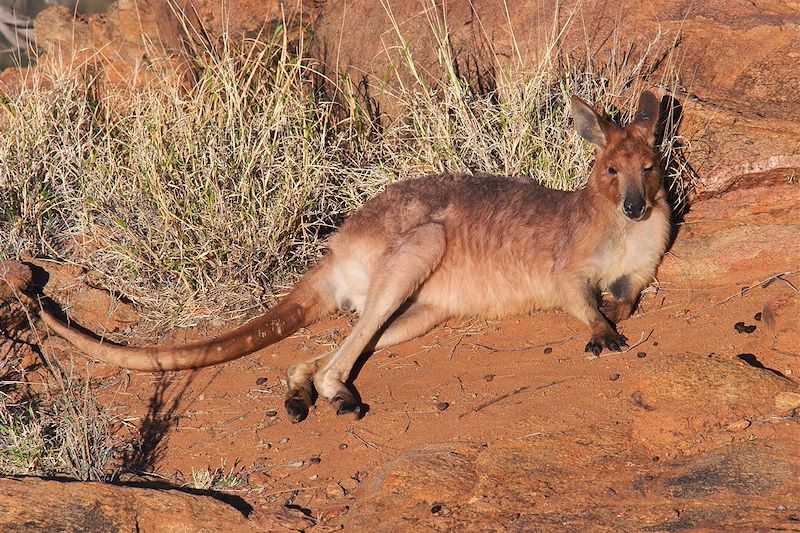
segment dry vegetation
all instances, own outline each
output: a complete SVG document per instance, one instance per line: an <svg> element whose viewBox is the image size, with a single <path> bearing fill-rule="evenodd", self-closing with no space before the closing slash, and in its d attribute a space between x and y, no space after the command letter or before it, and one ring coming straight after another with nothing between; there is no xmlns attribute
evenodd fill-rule
<svg viewBox="0 0 800 533"><path fill-rule="evenodd" d="M267 305L320 254L325 236L356 208L390 182L427 173L479 171L527 177L556 188L579 187L591 163L594 151L572 131L569 96L576 93L622 119L631 113L641 88L674 80L652 77L654 66L664 58L655 49L669 49L669 43L658 43L638 57L622 52L605 65L550 56L537 65L495 65L493 87L479 92L456 74L442 21L429 21L440 37L444 80L433 82L420 75L408 52L397 68L399 82L389 97L395 100L396 117L375 116L350 79L328 79L319 65L280 29L270 38L241 42L223 41L198 45L192 64L192 88L178 80L165 65L152 65L161 75L146 87L103 90L89 72L43 62L23 95L1 102L0 171L0 258L46 257L76 264L95 272L107 289L126 296L143 311L150 332L207 317L240 318L255 307ZM112 447L106 420L96 409L87 386L67 382L59 367L50 374L59 391L47 400L4 394L0 401L0 471L9 472L60 473L82 479L103 479L112 474ZM665 168L679 170L676 138L667 135ZM194 483L211 486L228 477L223 468ZM69 431L63 429L64 420L73 420Z"/></svg>

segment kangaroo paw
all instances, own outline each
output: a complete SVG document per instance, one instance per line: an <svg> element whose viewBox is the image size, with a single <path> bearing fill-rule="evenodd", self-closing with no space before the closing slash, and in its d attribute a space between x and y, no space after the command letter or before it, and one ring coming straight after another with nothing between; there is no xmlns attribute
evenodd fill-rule
<svg viewBox="0 0 800 533"><path fill-rule="evenodd" d="M592 352L596 357L600 355L604 348L614 352L620 352L623 348L628 347L627 340L623 335L612 332L606 333L607 334L593 336L587 344L585 348L585 352Z"/></svg>

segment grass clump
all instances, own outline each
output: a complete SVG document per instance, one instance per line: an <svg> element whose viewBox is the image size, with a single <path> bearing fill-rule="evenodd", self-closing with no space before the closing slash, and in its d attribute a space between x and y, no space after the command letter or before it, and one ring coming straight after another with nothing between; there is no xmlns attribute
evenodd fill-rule
<svg viewBox="0 0 800 533"><path fill-rule="evenodd" d="M246 484L246 475L238 468L236 462L228 471L226 468L226 462L223 458L219 467L214 469L208 468L197 470L191 469L192 480L186 486L199 490L211 490L220 491L231 490Z"/></svg>
<svg viewBox="0 0 800 533"><path fill-rule="evenodd" d="M112 435L112 421L97 403L89 386L65 371L55 360L43 355L48 371L36 374L43 379L37 383L31 380L31 375L9 381L7 372L0 383L0 475L30 475L64 477L85 481L108 481L115 476L115 463L118 447Z"/></svg>
<svg viewBox="0 0 800 533"><path fill-rule="evenodd" d="M530 178L551 187L570 189L581 185L593 160L593 149L578 138L571 125L569 99L574 92L630 116L644 79L652 74L656 58L625 59L600 66L546 57L538 66L497 67L492 88L476 90L456 72L445 30L431 22L440 31L440 57L445 75L440 81L426 81L419 76L409 53L396 69L410 74L413 83L401 84L389 95L397 112L392 119L374 116L349 79L328 79L300 42L292 42L280 27L269 40L208 42L194 54L190 87L167 70L143 87L109 91L100 89L92 78L71 73L47 73L43 63L30 89L13 100L5 99L0 142L0 231L7 235L0 254L9 257L31 254L72 262L94 271L108 289L125 296L146 311L151 324L186 323L205 316L235 317L272 299L319 255L325 237L353 210L394 180L436 172L486 172Z"/></svg>

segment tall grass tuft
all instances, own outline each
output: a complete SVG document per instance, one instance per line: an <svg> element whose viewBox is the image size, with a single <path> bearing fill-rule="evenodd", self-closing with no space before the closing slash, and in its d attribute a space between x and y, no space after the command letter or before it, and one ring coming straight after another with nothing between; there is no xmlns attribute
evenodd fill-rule
<svg viewBox="0 0 800 533"><path fill-rule="evenodd" d="M46 368L44 372L36 374L37 381L27 374L22 380L7 381L8 373L2 376L0 392L0 475L29 475L66 477L83 481L108 481L114 477L117 467L116 460L120 445L113 436L114 422L99 405L87 381L83 382L60 365L58 360L41 353Z"/></svg>
<svg viewBox="0 0 800 533"><path fill-rule="evenodd" d="M478 92L456 72L445 29L432 19L431 27L438 32L444 77L431 82L419 77L410 52L397 67L415 80L384 96L394 99L395 118L375 117L348 78L326 79L319 65L279 28L269 39L209 42L193 56L191 88L165 70L145 87L103 91L91 76L40 68L23 95L2 101L0 148L0 230L5 236L0 254L10 258L27 253L76 263L96 272L107 288L127 297L145 311L150 324L171 325L209 316L236 318L254 307L267 304L320 254L325 237L350 213L392 181L435 172L485 172L527 177L551 187L569 189L581 186L593 159L593 149L578 138L571 125L569 98L574 93L629 117L645 79L652 75L657 57L623 55L602 66L548 56L535 66L497 66L494 88Z"/></svg>

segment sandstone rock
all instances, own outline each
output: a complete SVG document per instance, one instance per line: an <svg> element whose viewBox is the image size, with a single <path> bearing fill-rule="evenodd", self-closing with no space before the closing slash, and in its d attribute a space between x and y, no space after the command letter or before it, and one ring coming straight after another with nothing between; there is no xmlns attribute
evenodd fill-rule
<svg viewBox="0 0 800 533"><path fill-rule="evenodd" d="M163 531L167 532L248 531L278 531L301 530L313 525L311 521L289 510L275 512L253 511L251 506L239 498L231 497L233 506L211 496L191 494L177 490L163 490L118 486L99 483L50 481L33 478L2 478L0 488L4 496L0 504L0 528L4 531Z"/></svg>
<svg viewBox="0 0 800 533"><path fill-rule="evenodd" d="M800 393L794 392L781 392L775 398L775 407L780 412L788 412L796 409L800 409Z"/></svg>
<svg viewBox="0 0 800 533"><path fill-rule="evenodd" d="M226 31L235 36L260 37L264 40L269 40L278 26L288 27L292 31L302 24L310 24L318 13L317 4L314 0L241 0L228 1L222 4L215 0L183 0L181 8L184 13L195 13L202 25L213 35L221 35Z"/></svg>
<svg viewBox="0 0 800 533"><path fill-rule="evenodd" d="M105 290L93 287L87 283L87 275L80 267L39 260L35 260L31 263L45 271L48 278L44 290L44 294L69 309L69 317L83 326L99 334L123 330L129 327L139 319L139 315L132 306L115 298Z"/></svg>
<svg viewBox="0 0 800 533"><path fill-rule="evenodd" d="M40 13L35 20L36 40L41 52L40 63L71 66L79 71L89 68L96 77L95 81L102 88L107 83L117 87L143 84L161 74L145 68L156 61L172 67L181 77L186 74L187 68L185 52L191 53L191 43L205 32L213 38L229 32L235 41L244 36L255 37L260 35L263 40L269 40L277 25L284 25L294 31L310 18L311 6L303 7L311 2L274 0L266 1L238 0L222 3L205 0L187 0L170 4L154 0L119 0L105 13L74 17L72 10L57 5Z"/></svg>
<svg viewBox="0 0 800 533"><path fill-rule="evenodd" d="M21 92L32 87L32 67L10 67L0 72L0 93L5 95L12 99L17 98ZM8 113L0 115L0 127L4 126L2 120L13 118L13 115Z"/></svg>
<svg viewBox="0 0 800 533"><path fill-rule="evenodd" d="M701 354L675 354L665 358L655 358L649 363L635 383L626 390L634 402L646 406L633 421L632 431L637 441L642 443L675 442L683 441L685 430L704 431L713 428L726 427L742 419L768 415L774 408L774 398L783 392L796 392L796 384L767 369L754 367L738 358Z"/></svg>
<svg viewBox="0 0 800 533"><path fill-rule="evenodd" d="M13 340L28 343L36 342L29 328L29 318L34 318L38 303L26 293L33 278L30 268L16 261L0 261L0 330L7 339L9 343L13 344ZM4 351L12 350L11 345L6 345Z"/></svg>
<svg viewBox="0 0 800 533"><path fill-rule="evenodd" d="M800 460L790 439L780 441L776 449L744 442L720 446L689 457L657 462L639 453L634 445L624 450L619 443L627 441L619 436L608 436L601 430L585 435L558 435L527 443L455 444L427 445L411 450L390 463L357 493L357 502L342 520L345 529L379 531L633 531L716 530L756 530L789 524L791 513L800 509L800 501L796 492L800 485ZM778 500L785 511L776 510Z"/></svg>
<svg viewBox="0 0 800 533"><path fill-rule="evenodd" d="M690 282L708 286L757 283L774 275L796 270L800 262L800 212L794 208L796 198L800 198L800 184L788 184L737 190L696 203L685 217L673 246L660 267L657 276L660 281L685 283Z"/></svg>
<svg viewBox="0 0 800 533"><path fill-rule="evenodd" d="M29 267L21 263L14 261L0 261L0 301L5 302L15 297L27 289L32 280L33 275Z"/></svg>
<svg viewBox="0 0 800 533"><path fill-rule="evenodd" d="M800 355L800 347L797 343L800 339L800 294L793 291L775 298L765 304L762 313L763 320L772 336L772 347L780 351L789 354Z"/></svg>

